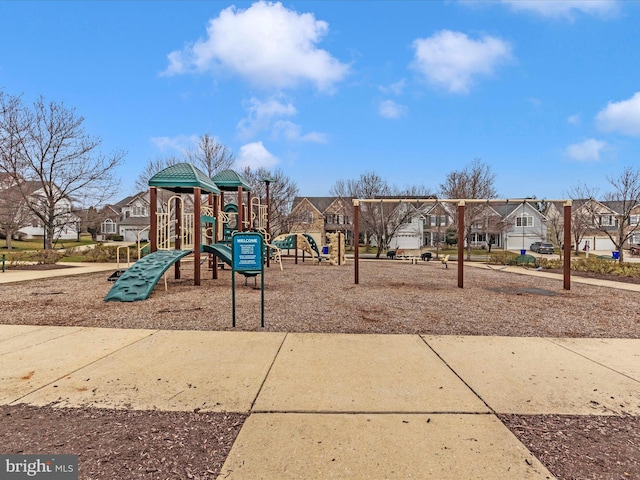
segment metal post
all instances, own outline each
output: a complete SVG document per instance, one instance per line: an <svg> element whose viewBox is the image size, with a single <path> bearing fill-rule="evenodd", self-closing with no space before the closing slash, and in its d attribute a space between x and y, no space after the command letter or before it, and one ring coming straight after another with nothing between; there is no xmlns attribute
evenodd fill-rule
<svg viewBox="0 0 640 480"><path fill-rule="evenodd" d="M458 265L457 269L458 275L458 287L463 289L464 279L464 232L465 224L464 226L465 203L464 201L460 201L458 205Z"/></svg>
<svg viewBox="0 0 640 480"><path fill-rule="evenodd" d="M563 288L566 290L570 290L571 286L570 271L571 273L571 220L572 212L571 214L572 205L570 200L564 204L564 248L563 271Z"/></svg>

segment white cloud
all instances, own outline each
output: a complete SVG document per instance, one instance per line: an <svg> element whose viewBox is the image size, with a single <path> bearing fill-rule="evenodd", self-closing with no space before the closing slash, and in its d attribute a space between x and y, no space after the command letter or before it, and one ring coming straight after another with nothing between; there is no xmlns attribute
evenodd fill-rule
<svg viewBox="0 0 640 480"><path fill-rule="evenodd" d="M486 35L477 40L470 39L466 34L447 30L442 30L427 38L421 38L414 40L415 56L412 66L432 83L444 87L453 93L467 93L475 81L475 77L492 75L498 66L511 58L512 47L509 43L498 38Z"/></svg>
<svg viewBox="0 0 640 480"><path fill-rule="evenodd" d="M248 103L248 116L240 121L237 126L239 135L243 138L250 138L263 131L270 129L275 118L296 116L297 111L294 105L288 102L284 102L274 97L263 101L253 97Z"/></svg>
<svg viewBox="0 0 640 480"><path fill-rule="evenodd" d="M556 17L572 18L574 14L579 13L587 14L595 16L607 16L615 13L618 8L618 0L502 0L502 3L507 4L514 10L534 13L546 17Z"/></svg>
<svg viewBox="0 0 640 480"><path fill-rule="evenodd" d="M263 145L262 141L258 141L241 146L235 162L234 168L241 170L247 167L253 169L257 169L263 167L268 170L272 168L280 162L278 158L269 152Z"/></svg>
<svg viewBox="0 0 640 480"><path fill-rule="evenodd" d="M570 115L567 119L567 122L572 125L579 125L581 122L581 116L579 113L577 114Z"/></svg>
<svg viewBox="0 0 640 480"><path fill-rule="evenodd" d="M384 93L388 94L401 95L403 91L406 86L406 81L404 78L396 82L386 86L380 86L379 89Z"/></svg>
<svg viewBox="0 0 640 480"><path fill-rule="evenodd" d="M596 119L596 123L601 130L610 132L613 131L632 136L640 136L640 92L636 92L630 99L617 102L609 102L606 107L597 114Z"/></svg>
<svg viewBox="0 0 640 480"><path fill-rule="evenodd" d="M278 138L281 136L290 141L321 143L327 143L326 135L318 132L309 132L303 134L300 125L294 123L289 121L280 120L274 124L273 129L274 137Z"/></svg>
<svg viewBox="0 0 640 480"><path fill-rule="evenodd" d="M164 152L169 151L173 151L181 155L184 155L196 145L199 139L197 135L180 135L173 137L162 136L158 137L152 137L151 142L160 150Z"/></svg>
<svg viewBox="0 0 640 480"><path fill-rule="evenodd" d="M607 146L606 142L593 139L586 139L584 142L570 145L565 149L565 154L574 160L584 162L599 161L603 149Z"/></svg>
<svg viewBox="0 0 640 480"><path fill-rule="evenodd" d="M378 112L381 117L392 119L396 119L406 115L408 110L406 106L397 103L391 100L385 100L381 101L378 107Z"/></svg>
<svg viewBox="0 0 640 480"><path fill-rule="evenodd" d="M286 88L309 82L321 90L330 90L349 73L349 66L340 62L325 50L318 48L318 44L328 32L328 23L316 19L312 13L299 14L286 8L280 3L260 1L243 10L232 6L225 9L208 23L206 38L199 40L180 51L171 52L168 56L169 65L164 74L171 75L193 72L219 71L230 72L244 78L255 85L266 88Z"/></svg>

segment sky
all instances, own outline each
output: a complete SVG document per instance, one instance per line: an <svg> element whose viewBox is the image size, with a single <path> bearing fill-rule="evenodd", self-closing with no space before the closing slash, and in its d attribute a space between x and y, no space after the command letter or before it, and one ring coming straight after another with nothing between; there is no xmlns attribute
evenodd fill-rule
<svg viewBox="0 0 640 480"><path fill-rule="evenodd" d="M102 139L101 152L108 154L118 149L128 152L119 171L122 197L135 193L135 180L149 160L184 154L202 134L210 134L234 152L237 170L247 166L281 170L298 185L301 196L326 196L338 180L354 179L366 172L374 172L397 188L421 184L436 194L448 173L465 168L476 158L492 167L499 198L567 199L571 188L580 182L603 193L612 190L607 180L640 163L640 2L601 0L296 1L272 2L184 1L6 1L0 3L0 90L31 103L41 96L76 110L87 132Z"/></svg>

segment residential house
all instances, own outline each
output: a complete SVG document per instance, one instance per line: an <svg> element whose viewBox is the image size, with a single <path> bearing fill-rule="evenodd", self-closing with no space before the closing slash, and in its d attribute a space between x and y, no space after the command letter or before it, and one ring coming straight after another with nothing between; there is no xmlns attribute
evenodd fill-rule
<svg viewBox="0 0 640 480"><path fill-rule="evenodd" d="M290 217L290 233L305 233L311 235L319 246L326 243L326 234L341 232L345 235L345 243L350 244L353 240L353 207L350 199L338 197L295 197L292 206Z"/></svg>
<svg viewBox="0 0 640 480"><path fill-rule="evenodd" d="M542 241L547 241L547 219L545 215L537 209L535 205L529 202L522 202L520 203L492 204L491 207L497 212L501 219L498 224L501 238L500 242L502 247L508 250L527 250L532 243Z"/></svg>
<svg viewBox="0 0 640 480"><path fill-rule="evenodd" d="M101 236L106 239L114 235L121 237L123 241L133 242L137 241L139 236L141 241L147 241L149 233L150 218L149 213L149 192L142 192L135 195L127 197L123 199L115 204L105 206L101 212L104 219L101 224Z"/></svg>
<svg viewBox="0 0 640 480"><path fill-rule="evenodd" d="M571 211L572 216L571 235L573 247L585 251L588 246L589 250L611 251L615 249L615 245L605 231L611 233L615 238L619 223L619 213L606 203L591 199L574 199ZM545 214L549 219L550 225L549 233L555 244L560 237L554 230L563 228L563 205L560 201L548 204ZM638 221L637 217L632 220Z"/></svg>
<svg viewBox="0 0 640 480"><path fill-rule="evenodd" d="M528 249L531 243L538 241L545 241L547 237L546 217L529 202L522 203L477 205L470 227L470 240L472 247L485 247L489 244L493 247L513 250ZM398 228L389 243L390 248L420 248L424 246L434 247L438 242L444 242L448 228L454 224L457 215L456 206L446 202L432 204L426 203L420 207L416 207L414 215L408 218L403 225ZM466 208L473 208L470 203Z"/></svg>
<svg viewBox="0 0 640 480"><path fill-rule="evenodd" d="M23 202L22 206L11 205L10 211L18 219L19 227L14 234L15 238L25 239L44 238L45 230L42 220L27 207L27 202L22 200L24 198L20 192L17 185L7 174L3 174L0 183L0 190L4 190L2 194L5 199L12 199L17 202ZM70 198L62 196L55 205L55 214L54 243L58 240L75 240L78 236L79 217L73 213L73 204ZM28 203L33 205L44 204L44 190L40 182L32 181L24 181L21 186L29 199Z"/></svg>

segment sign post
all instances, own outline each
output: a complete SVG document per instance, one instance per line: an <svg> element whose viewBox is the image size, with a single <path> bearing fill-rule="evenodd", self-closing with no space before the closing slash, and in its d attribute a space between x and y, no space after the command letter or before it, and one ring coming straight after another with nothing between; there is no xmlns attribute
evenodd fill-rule
<svg viewBox="0 0 640 480"><path fill-rule="evenodd" d="M239 272L255 276L260 275L261 279L261 327L264 328L264 241L262 235L257 232L235 232L232 237L232 322L232 326L236 327L235 296L235 272Z"/></svg>

